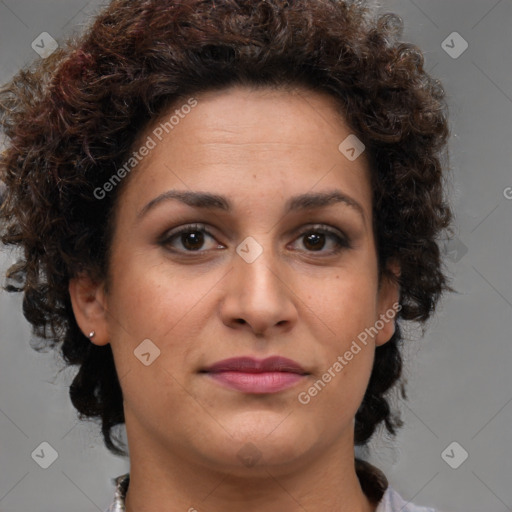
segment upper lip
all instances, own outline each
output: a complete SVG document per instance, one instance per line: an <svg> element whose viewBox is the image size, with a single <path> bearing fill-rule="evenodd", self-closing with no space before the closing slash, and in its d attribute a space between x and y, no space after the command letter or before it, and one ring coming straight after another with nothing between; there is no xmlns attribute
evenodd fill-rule
<svg viewBox="0 0 512 512"><path fill-rule="evenodd" d="M308 374L297 362L287 358L278 356L272 356L262 360L251 357L238 357L221 360L202 370L202 372L217 373L227 371L235 371L247 373L278 372L287 372L301 374Z"/></svg>

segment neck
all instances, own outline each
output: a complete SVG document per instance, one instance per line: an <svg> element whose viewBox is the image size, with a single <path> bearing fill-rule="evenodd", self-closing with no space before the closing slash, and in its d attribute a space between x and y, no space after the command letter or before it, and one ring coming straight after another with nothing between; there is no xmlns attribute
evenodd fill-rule
<svg viewBox="0 0 512 512"><path fill-rule="evenodd" d="M128 433L131 466L129 487L126 496L126 512L153 512L157 510L199 512L206 509L212 512L232 512L242 510L246 512L305 512L318 512L328 510L339 512L374 512L378 504L374 497L369 498L363 491L357 475L352 442L333 447L327 452L296 464L292 469L288 463L282 467L266 465L260 461L254 467L228 468L198 463L150 442L141 443L139 439L147 439L151 436L132 437L138 441L130 444L130 433ZM362 468L358 462L358 471Z"/></svg>

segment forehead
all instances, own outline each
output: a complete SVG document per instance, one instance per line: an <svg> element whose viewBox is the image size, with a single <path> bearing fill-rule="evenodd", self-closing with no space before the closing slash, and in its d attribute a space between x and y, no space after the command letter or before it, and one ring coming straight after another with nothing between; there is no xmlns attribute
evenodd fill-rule
<svg viewBox="0 0 512 512"><path fill-rule="evenodd" d="M337 102L330 95L299 88L293 89L251 89L240 85L221 90L205 92L192 97L196 105L186 98L174 103L142 132L134 148L151 140L152 149L137 166L130 178L131 201L151 200L150 196L170 188L204 190L234 197L250 194L266 195L268 200L281 200L286 196L322 189L340 187L349 194L358 196L360 202L371 203L368 163L364 151L357 159L351 159L340 149L346 140L354 136L344 120Z"/></svg>
<svg viewBox="0 0 512 512"><path fill-rule="evenodd" d="M238 143L252 144L273 142L290 145L319 145L332 143L330 135L335 134L335 143L341 134L351 132L343 116L341 107L334 97L322 91L314 91L302 87L282 86L275 88L234 85L223 89L203 92L193 97L181 97L161 112L159 117L140 134L142 139L151 134L159 142L165 139L169 142L179 144L190 142L191 136L195 143L208 142L227 142L235 138ZM186 105L193 99L196 104L192 109Z"/></svg>

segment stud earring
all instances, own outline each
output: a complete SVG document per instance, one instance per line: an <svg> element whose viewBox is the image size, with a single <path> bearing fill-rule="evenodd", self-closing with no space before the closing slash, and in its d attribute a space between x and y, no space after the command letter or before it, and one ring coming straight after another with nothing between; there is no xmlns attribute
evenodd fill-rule
<svg viewBox="0 0 512 512"><path fill-rule="evenodd" d="M88 336L91 340L94 336L95 334L95 331L91 331Z"/></svg>

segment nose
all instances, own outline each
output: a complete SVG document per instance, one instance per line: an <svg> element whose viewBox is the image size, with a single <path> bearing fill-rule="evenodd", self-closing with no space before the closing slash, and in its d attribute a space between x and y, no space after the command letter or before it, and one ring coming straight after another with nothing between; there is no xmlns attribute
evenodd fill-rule
<svg viewBox="0 0 512 512"><path fill-rule="evenodd" d="M221 308L221 316L224 323L232 328L245 329L260 337L289 331L297 321L296 295L293 293L290 273L283 270L283 266L277 261L271 250L264 250L254 261L250 262L237 254L234 255L233 267L226 277L226 293Z"/></svg>

